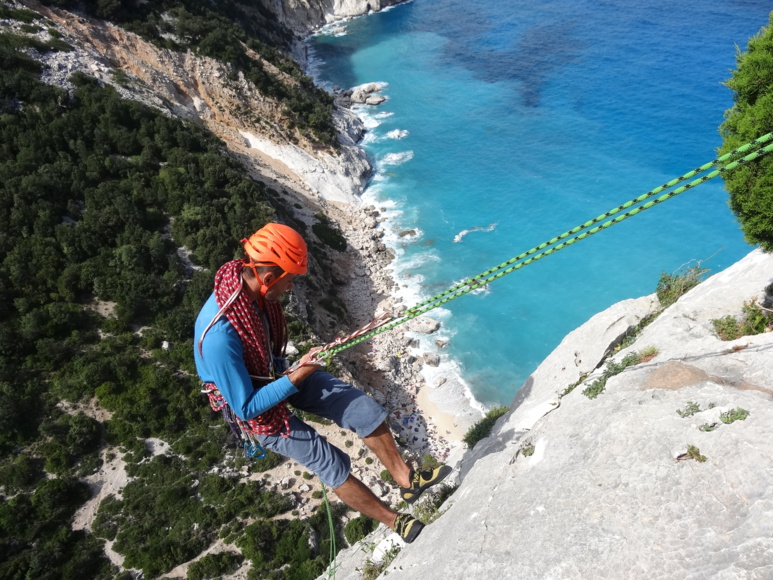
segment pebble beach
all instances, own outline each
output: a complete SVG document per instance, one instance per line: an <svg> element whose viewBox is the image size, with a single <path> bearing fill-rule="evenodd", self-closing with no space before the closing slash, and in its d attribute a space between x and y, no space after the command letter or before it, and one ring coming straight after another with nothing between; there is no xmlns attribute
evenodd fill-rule
<svg viewBox="0 0 773 580"><path fill-rule="evenodd" d="M455 397L451 405L447 391L455 382L445 377L427 381L428 372L437 374L442 356L438 354L439 347L430 348L423 345L433 344L433 337L441 327L441 322L428 316L417 318L383 333L352 349L353 379L387 409L389 425L397 439L418 458L428 454L441 461L452 459L455 451L464 449L462 439L467 431L482 415L480 410L470 405L465 397ZM411 304L403 304L396 292L398 281L394 279L392 268L393 254L383 241L390 224L382 219L378 207L336 203L331 211L349 241L351 264L341 266L351 269L350 282L342 291L342 297L353 320L360 326L388 311L394 315Z"/></svg>

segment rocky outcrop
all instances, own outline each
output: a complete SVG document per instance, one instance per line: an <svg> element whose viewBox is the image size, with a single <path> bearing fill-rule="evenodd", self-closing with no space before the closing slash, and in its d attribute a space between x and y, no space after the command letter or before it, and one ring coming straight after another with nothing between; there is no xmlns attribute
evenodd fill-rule
<svg viewBox="0 0 773 580"><path fill-rule="evenodd" d="M334 113L334 121L339 132L339 140L342 144L340 152L319 151L312 153L293 143L281 142L257 136L246 130L239 131L248 147L247 154L268 159L274 167L285 167L287 174L295 176L306 187L307 191L325 200L353 204L357 203L371 173L372 167L365 151L355 145L361 134L361 122L351 111L344 109L336 109Z"/></svg>
<svg viewBox="0 0 773 580"><path fill-rule="evenodd" d="M764 298L773 278L773 255L756 250L738 263L697 286L645 327L631 345L614 354L613 361L654 346L657 356L609 378L603 393L591 400L582 391L603 374L603 360L625 332L659 307L655 296L622 302L599 314L569 335L528 379L491 436L469 451L460 465L461 485L445 506L448 510L400 553L388 569L389 578L408 579L517 578L773 578L773 364L773 332L723 342L716 336L711 321L728 315L739 316L745 302ZM356 557L353 550L340 557L347 567L335 573L338 579L359 577L352 567L362 567L367 555ZM747 419L724 423L719 416L739 408L749 412ZM382 530L374 543L388 535Z"/></svg>
<svg viewBox="0 0 773 580"><path fill-rule="evenodd" d="M261 0L264 6L276 14L280 22L298 34L304 36L325 24L357 16L379 11L387 7L399 4L406 0Z"/></svg>
<svg viewBox="0 0 773 580"><path fill-rule="evenodd" d="M168 113L203 125L219 137L248 167L256 178L296 191L322 203L331 200L356 203L369 178L372 168L366 153L356 145L365 130L355 114L345 109L337 109L334 117L341 145L337 151L319 147L288 127L282 116L282 104L260 93L241 73L234 75L229 65L188 52L182 53L159 48L132 33L102 21L76 16L69 12L47 8L34 2L26 3L55 23L65 40L77 48L70 52L51 52L39 58L49 66L43 77L46 82L66 87L71 73L82 71L116 88L121 95L158 108ZM298 82L263 60L262 66L287 83Z"/></svg>

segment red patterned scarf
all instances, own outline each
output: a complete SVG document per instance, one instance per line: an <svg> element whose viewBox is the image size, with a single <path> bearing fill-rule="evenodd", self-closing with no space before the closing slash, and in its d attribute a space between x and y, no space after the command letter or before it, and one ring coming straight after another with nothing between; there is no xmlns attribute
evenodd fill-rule
<svg viewBox="0 0 773 580"><path fill-rule="evenodd" d="M261 377L269 377L273 367L271 356L284 356L288 339L288 330L282 307L278 302L274 303L264 302L263 309L269 328L265 329L264 320L259 311L242 289L243 285L242 272L244 263L240 260L233 260L223 265L215 275L215 295L218 305L222 310L225 306L225 316L238 333L243 345L245 365L250 375ZM280 432L285 437L289 437L290 429L289 421L290 413L286 403L282 401L267 411L256 417L247 421L237 420L241 428L251 434L273 435ZM224 401L219 401L221 409ZM210 394L210 403L214 402ZM222 398L219 392L215 395Z"/></svg>

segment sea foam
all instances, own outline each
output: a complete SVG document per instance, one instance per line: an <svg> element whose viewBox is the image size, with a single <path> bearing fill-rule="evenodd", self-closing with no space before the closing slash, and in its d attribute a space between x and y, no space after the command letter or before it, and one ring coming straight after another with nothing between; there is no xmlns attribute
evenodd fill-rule
<svg viewBox="0 0 773 580"><path fill-rule="evenodd" d="M400 152L388 153L381 158L379 162L380 166L396 166L401 165L406 162L411 160L414 156L414 152L410 150L408 151Z"/></svg>
<svg viewBox="0 0 773 580"><path fill-rule="evenodd" d="M479 231L490 232L496 228L497 224L498 223L494 222L485 227L483 226L476 226L472 228L463 230L456 235L453 240L456 244L457 243L461 242L464 237L470 233Z"/></svg>
<svg viewBox="0 0 773 580"><path fill-rule="evenodd" d="M409 135L409 130L402 130L396 129L390 131L386 133L386 138L391 139L400 140L398 139L403 139Z"/></svg>

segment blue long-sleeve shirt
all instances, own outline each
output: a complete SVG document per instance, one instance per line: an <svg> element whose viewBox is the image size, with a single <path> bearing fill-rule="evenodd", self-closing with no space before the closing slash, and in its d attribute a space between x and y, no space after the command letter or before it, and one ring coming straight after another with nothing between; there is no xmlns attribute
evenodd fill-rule
<svg viewBox="0 0 773 580"><path fill-rule="evenodd" d="M194 358L198 374L202 381L214 383L237 416L243 420L249 420L261 414L288 397L298 392L286 375L258 389L253 386L243 358L243 346L237 332L223 315L207 332L202 345L202 354L199 353L198 342L204 330L219 310L214 292L202 308L195 323Z"/></svg>

